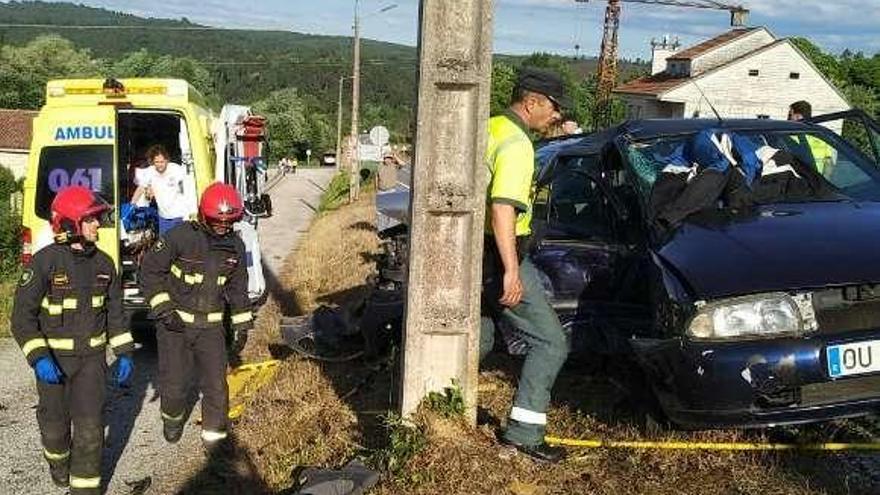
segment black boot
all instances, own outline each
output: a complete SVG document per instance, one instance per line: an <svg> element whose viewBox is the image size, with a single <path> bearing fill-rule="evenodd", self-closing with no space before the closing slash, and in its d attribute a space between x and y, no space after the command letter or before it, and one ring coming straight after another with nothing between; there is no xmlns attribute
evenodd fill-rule
<svg viewBox="0 0 880 495"><path fill-rule="evenodd" d="M57 487L64 488L69 487L69 458L56 461L49 461L49 470L52 481Z"/></svg>
<svg viewBox="0 0 880 495"><path fill-rule="evenodd" d="M181 438L184 428L184 421L176 421L165 419L163 417L163 435L166 441L170 443L177 443Z"/></svg>
<svg viewBox="0 0 880 495"><path fill-rule="evenodd" d="M518 451L528 456L537 461L543 462L554 463L562 461L566 456L566 452L562 447L552 446L544 442L536 445L525 445L514 442L502 437L501 442L506 445L513 447Z"/></svg>

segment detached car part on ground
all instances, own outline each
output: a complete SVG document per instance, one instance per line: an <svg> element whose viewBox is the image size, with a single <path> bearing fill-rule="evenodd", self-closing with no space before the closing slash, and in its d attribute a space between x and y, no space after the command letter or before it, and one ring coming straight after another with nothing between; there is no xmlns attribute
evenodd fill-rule
<svg viewBox="0 0 880 495"><path fill-rule="evenodd" d="M767 120L673 120L633 121L599 133L546 143L539 149L532 258L545 276L545 289L571 337L572 360L600 355L638 368L668 419L685 428L750 427L804 423L876 412L880 401L880 255L874 246L880 241L880 137L877 125L856 111L816 119L826 126ZM376 297L385 302L402 298L407 187L379 194L377 205L389 248ZM378 326L387 329L400 322L394 314ZM516 344L515 329L508 329L508 342ZM828 128L844 131L845 140Z"/></svg>

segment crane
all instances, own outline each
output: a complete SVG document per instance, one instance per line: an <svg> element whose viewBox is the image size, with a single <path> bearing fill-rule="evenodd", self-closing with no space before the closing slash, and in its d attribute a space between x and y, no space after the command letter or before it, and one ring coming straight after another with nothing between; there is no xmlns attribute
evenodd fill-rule
<svg viewBox="0 0 880 495"><path fill-rule="evenodd" d="M749 10L740 5L732 5L713 0L608 0L605 16L604 27L597 72L597 84L594 108L594 121L597 128L603 128L611 125L612 115L612 91L615 85L617 77L618 32L622 2L719 10L725 10L730 12L730 24L734 27L744 27L748 19ZM574 0L579 3L586 3L590 0Z"/></svg>

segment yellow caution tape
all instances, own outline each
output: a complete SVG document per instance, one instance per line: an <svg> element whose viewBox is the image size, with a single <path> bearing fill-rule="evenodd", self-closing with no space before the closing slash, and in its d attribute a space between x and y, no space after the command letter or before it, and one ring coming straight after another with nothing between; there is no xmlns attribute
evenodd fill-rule
<svg viewBox="0 0 880 495"><path fill-rule="evenodd" d="M807 444L773 443L727 442L694 442L672 441L661 442L651 441L622 441L588 440L561 438L550 436L545 436L545 440L548 444L587 448L649 449L662 450L704 450L727 451L784 451L788 450L801 451L880 451L880 443L829 443Z"/></svg>
<svg viewBox="0 0 880 495"><path fill-rule="evenodd" d="M268 383L274 375L280 362L279 360L269 360L264 362L245 364L237 367L231 370L227 375L227 381L229 401L231 406L228 413L229 419L236 419L241 416L245 409L244 403L248 396Z"/></svg>

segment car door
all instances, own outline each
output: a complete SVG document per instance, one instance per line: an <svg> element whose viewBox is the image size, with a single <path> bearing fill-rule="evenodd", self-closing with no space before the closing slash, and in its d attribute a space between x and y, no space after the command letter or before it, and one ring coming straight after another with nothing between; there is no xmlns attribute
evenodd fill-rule
<svg viewBox="0 0 880 495"><path fill-rule="evenodd" d="M808 123L819 124L828 128L839 134L853 146L875 162L874 163L880 165L880 125L863 111L858 109L817 116L808 120Z"/></svg>
<svg viewBox="0 0 880 495"><path fill-rule="evenodd" d="M639 275L643 266L638 248L627 240L624 227L627 216L610 183L600 170L600 155L565 158L549 181L539 185L536 193L534 231L535 239L531 253L534 262L544 275L544 284L550 300L563 319L580 328L580 334L607 334L604 329L632 327L633 319L642 320L647 313L645 277ZM613 339L603 338L602 342L609 343Z"/></svg>

